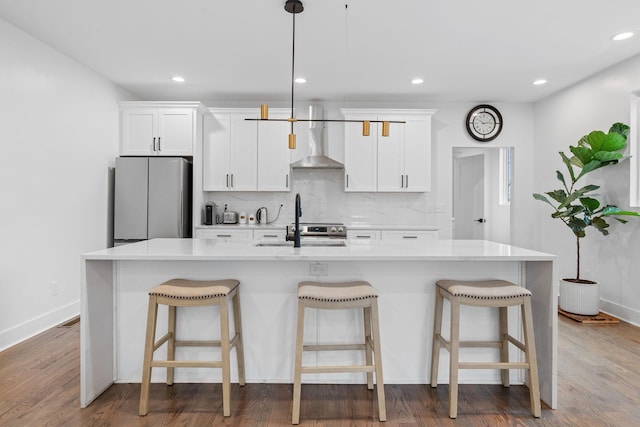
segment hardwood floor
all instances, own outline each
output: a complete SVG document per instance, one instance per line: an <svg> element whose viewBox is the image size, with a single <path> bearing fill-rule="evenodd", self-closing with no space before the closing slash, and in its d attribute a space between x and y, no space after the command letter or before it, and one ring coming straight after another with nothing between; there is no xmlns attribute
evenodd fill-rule
<svg viewBox="0 0 640 427"><path fill-rule="evenodd" d="M640 424L640 329L628 324L587 326L559 316L559 409L553 411L543 405L542 419L535 419L530 416L527 388L517 386L506 389L498 385L460 385L459 419L451 421L447 415L447 385L441 385L435 391L427 385L386 385L388 422L379 424L374 394L361 385L302 385L301 425L316 426L632 426ZM145 418L137 416L140 384L115 384L86 409L79 408L79 324L68 327L55 328L0 353L0 427L53 426L154 426L158 425L185 426L218 425L241 426L290 426L292 386L288 384L249 384L243 388L232 385L232 416L226 419L222 416L220 384L177 384L171 387L161 384L153 384L151 389L150 412Z"/></svg>

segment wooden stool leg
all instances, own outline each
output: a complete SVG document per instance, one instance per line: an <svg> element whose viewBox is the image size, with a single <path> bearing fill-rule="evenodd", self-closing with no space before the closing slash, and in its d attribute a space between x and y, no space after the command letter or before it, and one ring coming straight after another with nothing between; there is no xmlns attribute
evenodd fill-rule
<svg viewBox="0 0 640 427"><path fill-rule="evenodd" d="M177 310L176 306L168 306L168 327L169 339L167 343L167 360L171 361L175 360L175 351L176 329L176 312ZM174 367L167 367L167 379L166 381L167 385L173 385L174 379Z"/></svg>
<svg viewBox="0 0 640 427"><path fill-rule="evenodd" d="M525 353L529 366L529 374L528 378L531 404L531 410L534 417L539 418L541 415L541 409L539 389L539 384L537 364L537 356L534 337L532 311L531 306L531 297L524 298L524 303L522 306L522 316L524 324Z"/></svg>
<svg viewBox="0 0 640 427"><path fill-rule="evenodd" d="M373 365L373 353L374 349L369 345L372 341L372 334L371 330L372 326L371 321L371 307L364 307L363 311L364 323L364 331L365 353L365 357L366 365L371 366ZM369 390L373 390L373 372L366 372L367 382L367 386ZM378 362L376 358L376 365Z"/></svg>
<svg viewBox="0 0 640 427"><path fill-rule="evenodd" d="M381 422L386 421L386 405L384 387L381 353L380 333L379 324L379 320L377 300L373 297L371 305L371 322L374 345L375 371L376 371L376 383L378 399L379 413L379 418Z"/></svg>
<svg viewBox="0 0 640 427"><path fill-rule="evenodd" d="M221 345L222 373L223 408L223 415L226 417L230 416L230 356L229 333L229 324L228 301L228 297L223 297L221 301L220 308Z"/></svg>
<svg viewBox="0 0 640 427"><path fill-rule="evenodd" d="M299 299L298 303L297 326L295 355L294 370L293 399L292 410L292 424L299 424L300 412L301 386L302 356L303 350L304 328L305 305L303 301Z"/></svg>
<svg viewBox="0 0 640 427"><path fill-rule="evenodd" d="M449 414L450 418L457 418L458 390L458 374L459 352L459 336L460 308L457 298L453 297L450 300L450 356L449 379Z"/></svg>
<svg viewBox="0 0 640 427"><path fill-rule="evenodd" d="M509 363L509 342L507 338L508 334L508 307L499 307L499 330L500 338L499 338L502 343L500 350L500 361ZM501 369L501 382L504 387L510 387L510 373L509 369Z"/></svg>
<svg viewBox="0 0 640 427"><path fill-rule="evenodd" d="M233 304L234 322L234 329L237 337L236 346L237 363L238 367L239 385L244 386L246 382L245 374L244 357L243 337L239 294L236 290L236 292L232 299Z"/></svg>
<svg viewBox="0 0 640 427"><path fill-rule="evenodd" d="M431 387L437 387L437 381L439 365L439 360L441 343L440 338L441 334L443 305L443 297L439 289L436 286L435 299L435 304L434 327L432 339L432 352L431 375Z"/></svg>
<svg viewBox="0 0 640 427"><path fill-rule="evenodd" d="M149 300L148 313L143 366L141 385L141 391L139 407L139 415L147 415L148 411L148 406L151 370L151 363L153 356L153 350L155 343L156 323L158 306L156 301L156 297L150 295Z"/></svg>

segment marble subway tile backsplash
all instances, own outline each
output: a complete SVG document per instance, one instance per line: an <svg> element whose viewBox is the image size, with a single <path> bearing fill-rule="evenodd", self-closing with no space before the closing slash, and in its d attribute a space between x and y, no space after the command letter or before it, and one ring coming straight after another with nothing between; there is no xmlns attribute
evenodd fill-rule
<svg viewBox="0 0 640 427"><path fill-rule="evenodd" d="M301 195L303 213L302 222L341 222L349 224L398 225L436 225L436 220L431 208L433 203L429 193L352 193L344 191L344 170L297 169L292 171L291 192L204 192L204 202L211 201L217 204L221 212L226 204L231 211L253 213L263 205L269 210L269 222L276 218L280 204L284 204L276 223L284 225L293 222L294 202L296 192Z"/></svg>

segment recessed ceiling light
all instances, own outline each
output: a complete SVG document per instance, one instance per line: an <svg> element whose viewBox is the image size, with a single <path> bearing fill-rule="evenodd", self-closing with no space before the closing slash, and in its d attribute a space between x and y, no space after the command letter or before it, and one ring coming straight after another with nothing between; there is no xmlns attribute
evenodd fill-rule
<svg viewBox="0 0 640 427"><path fill-rule="evenodd" d="M411 80L411 83L415 85L418 85L423 83L425 81L421 78L415 78Z"/></svg>
<svg viewBox="0 0 640 427"><path fill-rule="evenodd" d="M185 80L183 77L179 76L176 76L172 77L172 79L174 82L182 83L186 81Z"/></svg>
<svg viewBox="0 0 640 427"><path fill-rule="evenodd" d="M534 81L531 83L534 85L543 85L547 83L547 80L545 79L538 79Z"/></svg>
<svg viewBox="0 0 640 427"><path fill-rule="evenodd" d="M294 80L296 83L300 83L301 84L306 83L307 79L303 77L299 77Z"/></svg>
<svg viewBox="0 0 640 427"><path fill-rule="evenodd" d="M634 36L635 34L636 33L630 31L628 32L624 32L617 34L610 38L614 41L619 41L628 39Z"/></svg>

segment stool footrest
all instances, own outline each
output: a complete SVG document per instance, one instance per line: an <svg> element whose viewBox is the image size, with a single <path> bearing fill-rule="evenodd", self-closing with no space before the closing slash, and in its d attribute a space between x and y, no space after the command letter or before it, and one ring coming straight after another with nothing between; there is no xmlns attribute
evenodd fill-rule
<svg viewBox="0 0 640 427"><path fill-rule="evenodd" d="M482 363L470 362L458 362L458 369L529 369L529 363L525 362L486 362Z"/></svg>
<svg viewBox="0 0 640 427"><path fill-rule="evenodd" d="M301 369L301 373L341 373L364 372L375 372L375 366L367 365L362 365L360 366L317 366L319 367L303 366Z"/></svg>
<svg viewBox="0 0 640 427"><path fill-rule="evenodd" d="M191 367L214 368L222 368L222 361L188 361L184 360L176 361L155 361L155 360L151 362L151 367L159 367L176 368Z"/></svg>
<svg viewBox="0 0 640 427"><path fill-rule="evenodd" d="M367 349L366 344L317 344L313 345L303 345L303 351L324 351L347 350L363 350Z"/></svg>

